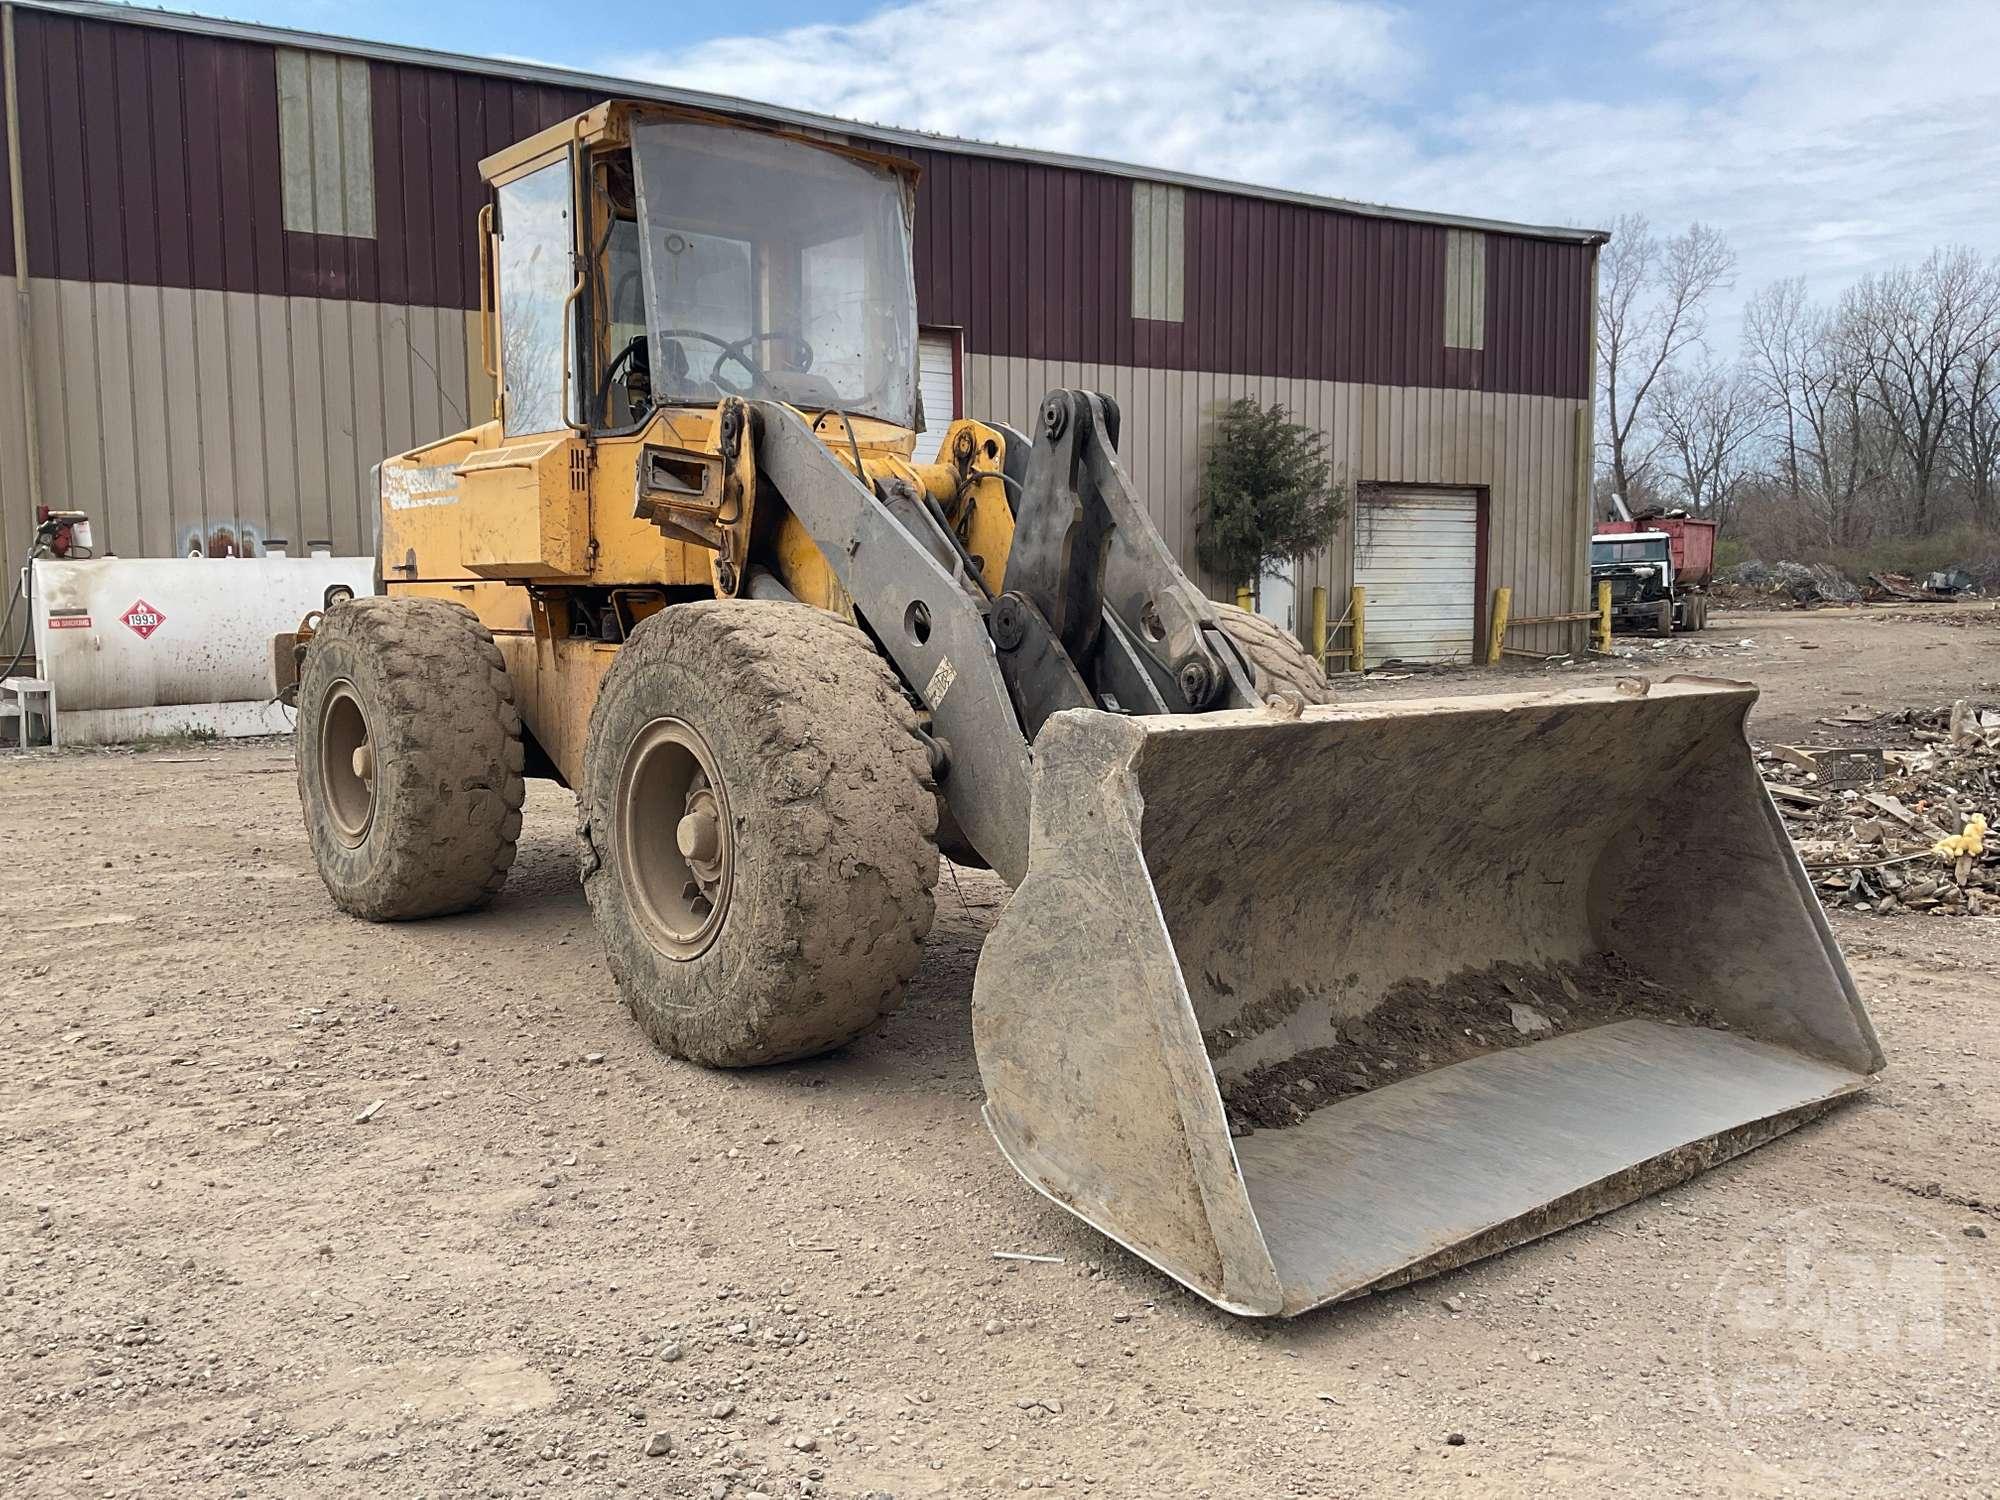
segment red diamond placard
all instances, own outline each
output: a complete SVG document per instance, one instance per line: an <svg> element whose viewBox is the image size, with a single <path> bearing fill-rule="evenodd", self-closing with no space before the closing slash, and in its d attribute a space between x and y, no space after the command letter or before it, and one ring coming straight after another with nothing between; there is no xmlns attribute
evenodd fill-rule
<svg viewBox="0 0 2000 1500"><path fill-rule="evenodd" d="M165 623L165 615L140 598L120 617L123 623L143 639L147 639Z"/></svg>

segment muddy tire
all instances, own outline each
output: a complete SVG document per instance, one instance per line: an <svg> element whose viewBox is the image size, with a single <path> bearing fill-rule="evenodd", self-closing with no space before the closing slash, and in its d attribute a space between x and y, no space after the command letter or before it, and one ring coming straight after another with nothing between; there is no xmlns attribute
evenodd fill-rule
<svg viewBox="0 0 2000 1500"><path fill-rule="evenodd" d="M438 600L372 597L346 602L329 611L309 648L298 696L296 759L305 821L323 882L341 910L372 921L395 921L443 915L481 907L502 888L515 855L524 792L521 722L501 655L488 631L464 607Z"/></svg>
<svg viewBox="0 0 2000 1500"><path fill-rule="evenodd" d="M1290 633L1268 619L1230 604L1216 602L1214 606L1221 627L1248 660L1253 670L1253 684L1261 697L1288 692L1296 694L1307 704L1332 703L1333 694L1321 667Z"/></svg>
<svg viewBox="0 0 2000 1500"><path fill-rule="evenodd" d="M858 630L809 606L776 602L706 601L666 609L643 623L620 650L601 687L590 723L578 800L583 881L613 976L642 1029L667 1053L718 1068L774 1063L817 1054L869 1031L899 1005L931 924L937 867L935 791L913 712L890 668Z"/></svg>

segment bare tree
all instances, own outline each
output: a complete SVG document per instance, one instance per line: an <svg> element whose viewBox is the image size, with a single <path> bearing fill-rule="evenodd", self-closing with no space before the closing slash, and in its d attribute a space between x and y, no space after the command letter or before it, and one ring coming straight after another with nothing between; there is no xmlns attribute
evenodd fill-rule
<svg viewBox="0 0 2000 1500"><path fill-rule="evenodd" d="M1906 470L1908 527L1919 534L1932 530L1936 483L1959 406L1962 380L1974 355L1991 344L2000 325L2000 271L1968 249L1935 250L1922 265L1866 277L1847 292L1842 305L1857 334L1866 373L1864 392L1873 413L1882 421Z"/></svg>
<svg viewBox="0 0 2000 1500"><path fill-rule="evenodd" d="M1814 314L1806 298L1803 275L1768 284L1751 299L1744 314L1744 370L1778 449L1780 471L1793 501L1799 501L1802 492L1800 391L1813 356L1816 334Z"/></svg>
<svg viewBox="0 0 2000 1500"><path fill-rule="evenodd" d="M1996 520L1996 489L2000 489L2000 335L1971 351L1960 374L1957 418L1946 440L1951 464L1965 491L1974 522L1982 527L1992 527Z"/></svg>
<svg viewBox="0 0 2000 1500"><path fill-rule="evenodd" d="M1862 337L1850 309L1831 313L1808 302L1803 277L1774 283L1754 297L1745 313L1744 366L1794 512L1812 517L1818 545L1845 545L1861 540L1868 491L1883 469L1880 437L1863 397L1867 376Z"/></svg>
<svg viewBox="0 0 2000 1500"><path fill-rule="evenodd" d="M1642 215L1627 215L1618 220L1599 263L1598 338L1599 377L1603 392L1601 445L1608 451L1608 465L1616 492L1631 501L1648 480L1656 445L1646 427L1649 404L1664 371L1701 342L1705 331L1705 304L1716 289L1727 284L1734 269L1734 254L1715 230L1696 222L1683 235L1660 240Z"/></svg>
<svg viewBox="0 0 2000 1500"><path fill-rule="evenodd" d="M1814 316L1811 353L1803 369L1800 397L1811 444L1807 451L1814 477L1814 492L1827 544L1841 546L1862 542L1871 528L1868 510L1890 467L1879 423L1872 419L1864 394L1867 378L1862 335L1852 319L1837 311Z"/></svg>
<svg viewBox="0 0 2000 1500"><path fill-rule="evenodd" d="M1741 368L1706 364L1692 370L1670 365L1658 381L1655 423L1660 434L1663 466L1687 509L1727 527L1741 486L1749 474L1753 440L1758 436L1760 414L1757 394Z"/></svg>

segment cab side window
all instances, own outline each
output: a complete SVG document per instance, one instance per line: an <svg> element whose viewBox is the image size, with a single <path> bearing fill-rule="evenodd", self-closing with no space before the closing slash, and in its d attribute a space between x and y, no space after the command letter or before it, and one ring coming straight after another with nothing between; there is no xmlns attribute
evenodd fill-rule
<svg viewBox="0 0 2000 1500"><path fill-rule="evenodd" d="M554 432L565 427L567 414L563 410L565 301L573 285L573 199L570 162L565 158L499 187L497 270L503 400L503 431L509 436Z"/></svg>

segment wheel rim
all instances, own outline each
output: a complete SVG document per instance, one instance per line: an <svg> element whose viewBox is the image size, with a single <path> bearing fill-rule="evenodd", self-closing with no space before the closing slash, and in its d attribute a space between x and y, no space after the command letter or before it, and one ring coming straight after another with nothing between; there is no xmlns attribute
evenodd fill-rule
<svg viewBox="0 0 2000 1500"><path fill-rule="evenodd" d="M693 959L711 946L726 916L733 884L733 836L726 790L711 749L698 731L682 720L664 716L651 722L632 739L621 768L617 793L619 873L641 931L660 952L674 959Z"/></svg>
<svg viewBox="0 0 2000 1500"><path fill-rule="evenodd" d="M322 703L319 718L319 770L329 816L338 837L349 847L359 846L367 836L374 815L376 778L373 744L367 717L353 684L343 678L333 683Z"/></svg>

